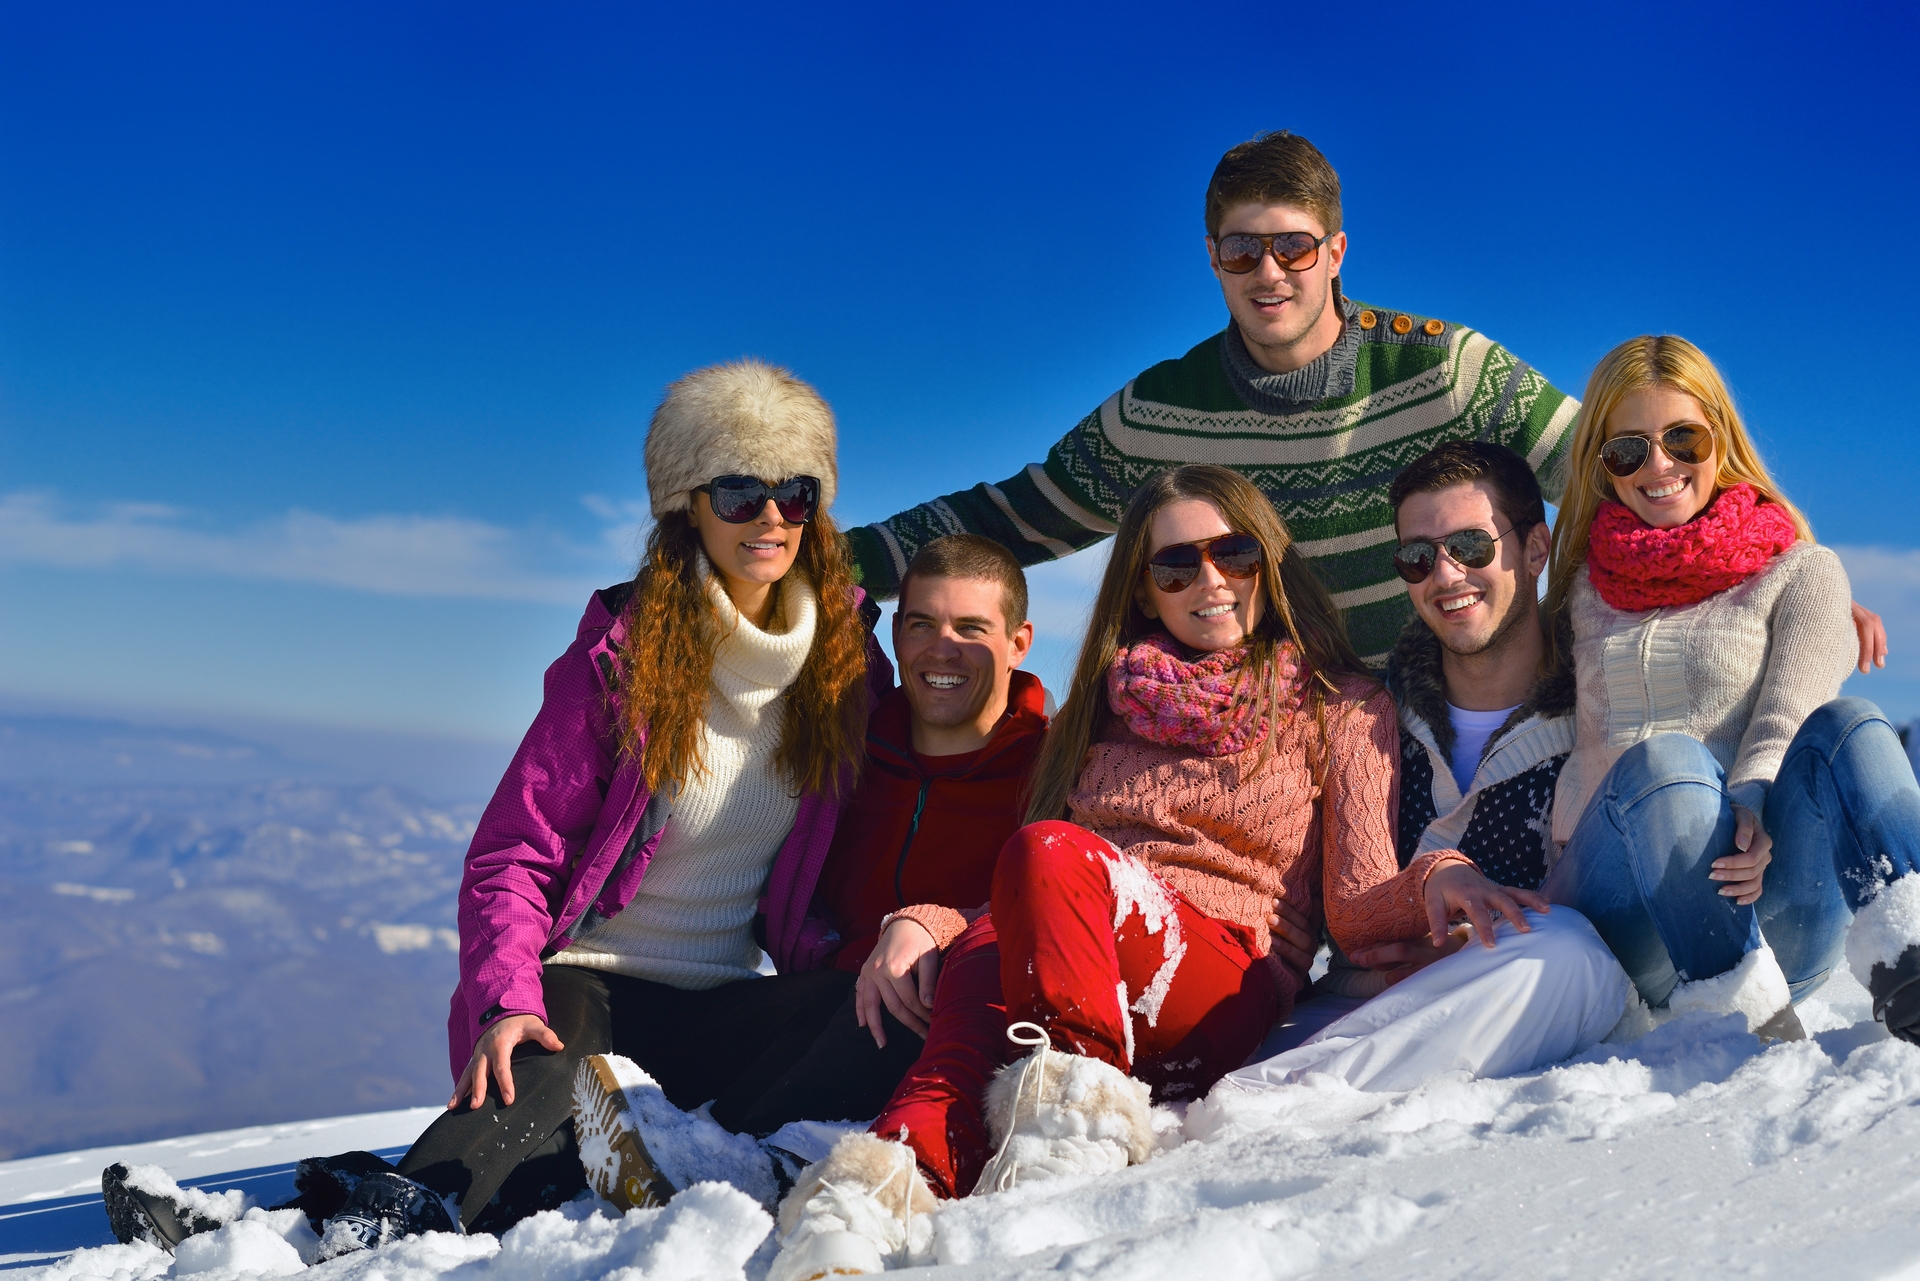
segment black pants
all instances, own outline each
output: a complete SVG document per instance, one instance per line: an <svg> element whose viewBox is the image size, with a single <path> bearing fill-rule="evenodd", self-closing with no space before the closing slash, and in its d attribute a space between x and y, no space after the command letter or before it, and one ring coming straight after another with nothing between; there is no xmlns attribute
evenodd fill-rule
<svg viewBox="0 0 1920 1281"><path fill-rule="evenodd" d="M513 1052L514 1105L506 1107L492 1087L480 1109L447 1111L418 1139L398 1166L400 1173L458 1202L467 1229L497 1232L532 1213L567 1201L585 1186L572 1131L572 1086L578 1062L594 1054L613 1053L631 1058L658 1081L670 1102L689 1110L711 1101L713 1118L732 1131L763 1136L796 1119L861 1120L877 1115L922 1048L923 1041L887 1015L885 1051L853 1020L853 974L831 970L748 979L701 991L686 991L659 983L564 965L550 965L542 976L549 1023L566 1048L556 1054L525 1042Z"/></svg>

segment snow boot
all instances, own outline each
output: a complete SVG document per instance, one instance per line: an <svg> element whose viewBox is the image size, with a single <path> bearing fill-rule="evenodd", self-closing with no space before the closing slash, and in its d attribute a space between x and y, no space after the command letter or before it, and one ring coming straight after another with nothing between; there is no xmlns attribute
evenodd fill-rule
<svg viewBox="0 0 1920 1281"><path fill-rule="evenodd" d="M767 1281L817 1281L826 1277L880 1273L890 1266L910 1266L932 1262L932 1229L929 1216L938 1203L908 1145L863 1132L845 1134L823 1160L807 1167L780 1206L777 1227L781 1247L767 1275Z"/></svg>
<svg viewBox="0 0 1920 1281"><path fill-rule="evenodd" d="M322 1261L429 1232L461 1233L460 1227L439 1194L394 1172L381 1172L361 1177L339 1213L331 1219L321 1240L316 1261Z"/></svg>
<svg viewBox="0 0 1920 1281"><path fill-rule="evenodd" d="M1885 1023L1891 1035L1920 1045L1920 873L1910 873L1885 884L1856 914L1847 935L1846 951L1850 969L1872 998L1874 1018Z"/></svg>
<svg viewBox="0 0 1920 1281"><path fill-rule="evenodd" d="M379 1173L394 1172L392 1164L369 1152L353 1151L332 1156L301 1159L297 1164L294 1180L296 1195L288 1201L270 1208L274 1210L298 1208L306 1215L309 1225L316 1234L323 1233L325 1223L341 1211L362 1178Z"/></svg>
<svg viewBox="0 0 1920 1281"><path fill-rule="evenodd" d="M654 1079L629 1059L616 1055L594 1055L582 1061L575 1074L573 1118L580 1162L589 1187L620 1210L665 1204L678 1190L703 1181L723 1182L752 1197L770 1209L777 1204L779 1187L774 1157L751 1136L731 1132L700 1110L689 1112L674 1105Z"/></svg>
<svg viewBox="0 0 1920 1281"><path fill-rule="evenodd" d="M1108 1173L1145 1161L1155 1148L1148 1086L1103 1060L1053 1050L1039 1026L1023 1022L1011 1025L1007 1035L1022 1044L1034 1044L1033 1034L1040 1034L1037 1050L999 1070L987 1093L987 1123L997 1148L974 1189L975 1195L1007 1190L1024 1181L1074 1174ZM1013 1035L1025 1028L1027 1037Z"/></svg>
<svg viewBox="0 0 1920 1281"><path fill-rule="evenodd" d="M1873 1016L1885 1024L1890 1034L1909 1043L1920 1045L1920 943L1907 947L1891 966L1877 961L1870 971L1868 990L1873 1003Z"/></svg>
<svg viewBox="0 0 1920 1281"><path fill-rule="evenodd" d="M584 1060L576 1071L573 1110L576 1137L589 1187L623 1212L634 1207L664 1206L677 1190L659 1169L645 1143L638 1116L627 1095L619 1066L628 1060L614 1061L614 1056L594 1055Z"/></svg>
<svg viewBox="0 0 1920 1281"><path fill-rule="evenodd" d="M1805 1040L1805 1033L1792 1006L1787 982L1769 945L1747 953L1733 969L1710 978L1680 983L1668 997L1667 1010L1674 1015L1697 1011L1719 1014L1738 1013L1745 1018L1748 1029L1764 1041Z"/></svg>
<svg viewBox="0 0 1920 1281"><path fill-rule="evenodd" d="M171 1254L187 1236L213 1231L238 1218L243 1211L241 1193L211 1194L184 1190L158 1167L112 1164L102 1172L103 1201L115 1239L126 1245L141 1239Z"/></svg>

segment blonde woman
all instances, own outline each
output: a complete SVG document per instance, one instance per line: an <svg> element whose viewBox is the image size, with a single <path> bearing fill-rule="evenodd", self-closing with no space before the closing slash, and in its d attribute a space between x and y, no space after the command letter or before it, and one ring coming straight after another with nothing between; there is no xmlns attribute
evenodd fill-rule
<svg viewBox="0 0 1920 1281"><path fill-rule="evenodd" d="M1891 1032L1920 1042L1920 862L1920 790L1890 725L1870 702L1835 697L1857 654L1846 572L1768 474L1715 367L1693 343L1668 336L1635 338L1610 352L1591 375L1571 449L1571 476L1553 538L1548 608L1570 612L1577 688L1576 746L1558 782L1553 834L1562 851L1542 890L1588 915L1650 1005L1738 1010L1763 1037L1802 1036L1791 1005L1818 987L1838 962L1853 919L1849 959Z"/></svg>

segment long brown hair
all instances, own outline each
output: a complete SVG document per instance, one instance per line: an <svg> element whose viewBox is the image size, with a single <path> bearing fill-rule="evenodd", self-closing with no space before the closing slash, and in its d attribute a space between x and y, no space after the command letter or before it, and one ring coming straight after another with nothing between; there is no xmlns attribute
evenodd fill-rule
<svg viewBox="0 0 1920 1281"><path fill-rule="evenodd" d="M1199 463L1159 473L1135 493L1119 527L1079 655L1070 692L1050 728L1034 778L1028 822L1062 817L1089 748L1107 728L1111 714L1106 689L1106 676L1120 648L1163 627L1138 609L1134 591L1147 572L1152 518L1163 506L1193 498L1214 504L1231 530L1255 535L1263 549L1259 610L1236 699L1255 715L1271 717L1284 693L1278 688L1276 650L1282 641L1292 641L1307 675L1308 704L1325 734L1326 699L1342 677L1370 676L1348 641L1344 623L1331 597L1297 549L1282 519L1264 495L1239 473L1220 466Z"/></svg>
<svg viewBox="0 0 1920 1281"><path fill-rule="evenodd" d="M1629 393L1659 386L1688 395L1700 404L1713 435L1716 460L1715 494L1737 483L1751 484L1760 497L1779 505L1792 521L1802 542L1815 541L1809 523L1771 478L1740 417L1727 384L1706 354L1686 339L1671 334L1631 338L1605 355L1591 374L1573 430L1568 481L1553 532L1546 609L1549 617L1559 617L1567 604L1573 583L1587 560L1591 527L1602 502L1617 497L1598 459L1606 437L1607 417Z"/></svg>
<svg viewBox="0 0 1920 1281"><path fill-rule="evenodd" d="M701 538L688 513L670 512L653 527L626 616L625 674L621 712L622 751L637 752L650 790L681 784L704 767L699 747L721 624L702 573ZM774 760L796 793L838 793L854 779L864 758L866 633L858 614L844 538L823 509L806 524L791 575L799 574L819 598L815 638L800 674L786 692L781 738Z"/></svg>

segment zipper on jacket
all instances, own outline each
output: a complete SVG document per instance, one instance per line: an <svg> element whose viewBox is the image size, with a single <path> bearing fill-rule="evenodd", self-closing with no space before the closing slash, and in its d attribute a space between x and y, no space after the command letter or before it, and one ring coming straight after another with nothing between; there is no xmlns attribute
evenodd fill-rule
<svg viewBox="0 0 1920 1281"><path fill-rule="evenodd" d="M897 901L901 907L908 906L902 887L905 861L915 838L932 782L934 777L923 775L909 828L897 859L894 880Z"/></svg>

